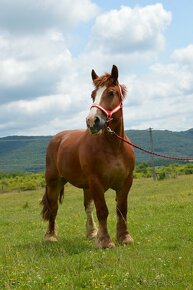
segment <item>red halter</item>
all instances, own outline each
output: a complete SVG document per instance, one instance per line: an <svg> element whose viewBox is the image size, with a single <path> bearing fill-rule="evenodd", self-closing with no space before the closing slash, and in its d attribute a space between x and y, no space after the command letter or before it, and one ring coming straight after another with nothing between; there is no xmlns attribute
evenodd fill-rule
<svg viewBox="0 0 193 290"><path fill-rule="evenodd" d="M120 101L119 105L112 110L109 110L105 109L101 106L97 104L93 104L90 109L94 107L98 108L99 109L107 116L108 120L107 128L108 127L109 127L112 115L118 111L121 110L123 105L122 104L123 96L122 89L120 85L118 85L120 94Z"/></svg>

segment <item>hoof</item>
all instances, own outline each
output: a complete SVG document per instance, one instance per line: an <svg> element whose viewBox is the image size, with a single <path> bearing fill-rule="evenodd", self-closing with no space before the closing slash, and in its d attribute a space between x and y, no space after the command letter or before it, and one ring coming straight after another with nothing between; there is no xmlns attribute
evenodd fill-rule
<svg viewBox="0 0 193 290"><path fill-rule="evenodd" d="M45 234L44 240L48 242L57 242L58 240L56 235L55 234L53 235L49 234Z"/></svg>
<svg viewBox="0 0 193 290"><path fill-rule="evenodd" d="M114 248L115 246L115 244L108 238L103 238L101 239L97 238L96 240L96 244L97 248L101 249Z"/></svg>
<svg viewBox="0 0 193 290"><path fill-rule="evenodd" d="M93 240L91 239L95 239L97 236L97 229L94 230L89 232L86 234L86 236L87 238Z"/></svg>
<svg viewBox="0 0 193 290"><path fill-rule="evenodd" d="M127 245L131 245L134 244L134 241L132 237L128 234L126 235L125 235L117 237L117 240L119 244Z"/></svg>

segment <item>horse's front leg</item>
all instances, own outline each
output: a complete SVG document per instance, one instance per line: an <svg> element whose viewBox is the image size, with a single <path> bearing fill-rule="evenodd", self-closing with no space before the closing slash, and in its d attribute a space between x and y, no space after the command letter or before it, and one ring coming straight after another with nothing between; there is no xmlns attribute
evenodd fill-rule
<svg viewBox="0 0 193 290"><path fill-rule="evenodd" d="M93 214L94 203L90 192L88 189L84 189L84 203L85 211L87 216L86 225L86 234L87 238L92 239L96 237L97 235L97 229L94 221Z"/></svg>
<svg viewBox="0 0 193 290"><path fill-rule="evenodd" d="M89 184L91 193L95 204L97 217L98 218L99 226L96 239L96 244L98 248L111 248L115 246L113 242L112 242L108 233L107 225L108 209L105 201L104 194L104 189L100 182L97 178L91 178Z"/></svg>
<svg viewBox="0 0 193 290"><path fill-rule="evenodd" d="M117 222L116 235L117 241L121 244L131 244L134 242L132 238L129 234L127 224L127 212L128 194L132 184L133 179L132 176L129 176L127 180L126 180L122 189L116 192L116 199L117 203L116 207L117 215Z"/></svg>

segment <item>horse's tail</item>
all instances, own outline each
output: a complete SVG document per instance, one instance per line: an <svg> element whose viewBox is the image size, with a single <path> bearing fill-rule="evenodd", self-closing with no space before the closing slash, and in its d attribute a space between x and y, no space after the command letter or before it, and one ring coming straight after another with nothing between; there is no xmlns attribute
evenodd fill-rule
<svg viewBox="0 0 193 290"><path fill-rule="evenodd" d="M51 216L51 211L52 213L51 209L50 204L48 197L48 189L46 185L45 192L42 199L40 203L43 207L41 213L43 220L49 220ZM59 197L59 202L62 203L64 195L64 187L63 187L60 192Z"/></svg>
<svg viewBox="0 0 193 290"><path fill-rule="evenodd" d="M48 199L47 191L47 187L46 185L45 192L42 199L40 203L43 207L41 213L43 219L45 220L49 220L51 211L50 208L49 202Z"/></svg>
<svg viewBox="0 0 193 290"><path fill-rule="evenodd" d="M62 204L64 196L64 187L63 187L60 192L59 196L59 200L60 204Z"/></svg>

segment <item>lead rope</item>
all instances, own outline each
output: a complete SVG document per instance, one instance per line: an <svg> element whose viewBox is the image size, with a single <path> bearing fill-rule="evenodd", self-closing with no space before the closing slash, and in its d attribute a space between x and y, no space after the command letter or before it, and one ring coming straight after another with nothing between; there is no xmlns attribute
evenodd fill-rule
<svg viewBox="0 0 193 290"><path fill-rule="evenodd" d="M193 161L193 158L183 157L178 157L166 155L157 153L143 148L138 145L135 144L131 142L120 136L108 126L107 129L107 130L110 134L114 135L119 139L128 144L139 150L149 154L164 158L177 160L182 161Z"/></svg>

